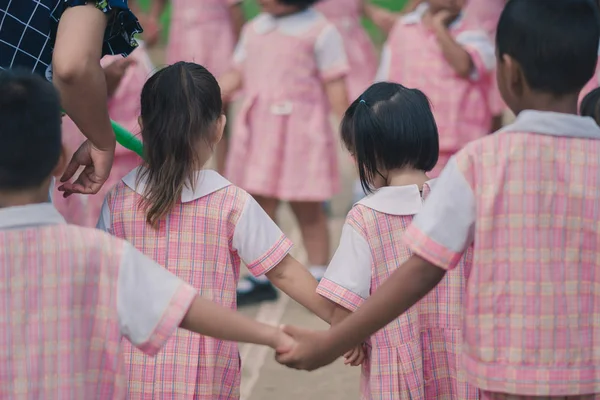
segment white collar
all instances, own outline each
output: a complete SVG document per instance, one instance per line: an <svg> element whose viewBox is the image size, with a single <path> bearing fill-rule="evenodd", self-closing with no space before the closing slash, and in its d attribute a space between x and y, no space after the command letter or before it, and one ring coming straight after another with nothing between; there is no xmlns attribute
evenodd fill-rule
<svg viewBox="0 0 600 400"><path fill-rule="evenodd" d="M197 173L195 185L195 190L192 190L189 184L184 187L182 192L181 199L181 203L191 202L231 185L230 182L215 171L211 170L202 170ZM137 175L145 168L141 166L134 169L122 179L126 185L140 195L144 195L146 182L144 178L137 185Z"/></svg>
<svg viewBox="0 0 600 400"><path fill-rule="evenodd" d="M0 230L13 229L21 229L25 228L45 225L66 224L65 220L59 212L54 207L51 203L41 203L22 206L0 208Z"/></svg>
<svg viewBox="0 0 600 400"><path fill-rule="evenodd" d="M596 139L600 139L600 129L592 117L584 117L576 115L552 112L545 112L533 110L523 110L517 117L513 123L503 128L499 132L523 132L567 137Z"/></svg>
<svg viewBox="0 0 600 400"><path fill-rule="evenodd" d="M313 8L307 8L307 9L287 16L277 17L267 13L261 13L255 18L253 24L255 31L259 34L266 34L280 28L284 33L292 35L302 33L310 29L317 20L324 18L322 14Z"/></svg>
<svg viewBox="0 0 600 400"><path fill-rule="evenodd" d="M423 198L417 185L407 185L405 186L393 186L383 187L379 189L374 193L364 198L357 203L379 212L392 215L401 216L415 215L423 208ZM423 193L426 196L434 184L435 180L430 180L424 184Z"/></svg>
<svg viewBox="0 0 600 400"><path fill-rule="evenodd" d="M404 25L412 25L421 23L422 19L425 14L429 9L429 4L426 2L422 2L424 3L419 4L415 10L401 17L400 18L400 23ZM455 20L449 25L449 29L454 29L460 27L463 20L464 14L462 11Z"/></svg>

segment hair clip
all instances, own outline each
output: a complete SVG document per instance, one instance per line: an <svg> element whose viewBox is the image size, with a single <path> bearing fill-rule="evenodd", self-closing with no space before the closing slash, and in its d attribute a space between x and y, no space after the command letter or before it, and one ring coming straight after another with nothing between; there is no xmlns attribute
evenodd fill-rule
<svg viewBox="0 0 600 400"><path fill-rule="evenodd" d="M362 99L358 102L366 105L366 103L364 99Z"/></svg>

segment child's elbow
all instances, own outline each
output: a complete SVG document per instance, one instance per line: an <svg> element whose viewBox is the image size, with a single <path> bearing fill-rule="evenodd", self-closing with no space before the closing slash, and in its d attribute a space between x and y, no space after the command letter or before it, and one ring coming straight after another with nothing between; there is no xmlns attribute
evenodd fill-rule
<svg viewBox="0 0 600 400"><path fill-rule="evenodd" d="M84 57L76 60L62 58L56 56L52 63L52 70L53 80L67 85L76 84L87 79L91 71L93 71L94 67L101 68L98 60Z"/></svg>

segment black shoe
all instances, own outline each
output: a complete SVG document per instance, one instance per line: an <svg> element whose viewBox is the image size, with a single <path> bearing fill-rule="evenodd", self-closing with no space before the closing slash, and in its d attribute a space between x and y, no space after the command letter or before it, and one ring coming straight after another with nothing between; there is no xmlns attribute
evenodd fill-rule
<svg viewBox="0 0 600 400"><path fill-rule="evenodd" d="M252 284L252 288L249 290L242 291L238 289L237 294L237 305L240 307L256 304L266 301L275 301L278 297L278 293L274 286L268 281L264 282L258 281L251 277L242 278Z"/></svg>

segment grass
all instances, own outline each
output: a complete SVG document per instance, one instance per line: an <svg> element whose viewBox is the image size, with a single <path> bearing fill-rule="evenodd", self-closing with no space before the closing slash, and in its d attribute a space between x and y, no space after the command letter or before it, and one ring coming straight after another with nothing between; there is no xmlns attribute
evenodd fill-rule
<svg viewBox="0 0 600 400"><path fill-rule="evenodd" d="M375 4L387 8L394 11L398 11L401 10L407 0L371 0ZM376 43L380 43L383 37L381 33L372 23L372 22L364 19L363 23L367 31ZM252 18L259 13L259 8L254 0L244 0L243 5L246 14L248 18ZM168 31L170 19L170 5L161 18L161 23L163 24L164 40L168 40ZM152 0L138 0L143 9L147 9L149 6Z"/></svg>

